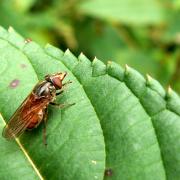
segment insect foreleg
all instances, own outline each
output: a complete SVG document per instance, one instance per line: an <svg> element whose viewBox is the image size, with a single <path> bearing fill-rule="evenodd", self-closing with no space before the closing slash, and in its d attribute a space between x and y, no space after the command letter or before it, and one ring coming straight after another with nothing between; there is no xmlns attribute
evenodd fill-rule
<svg viewBox="0 0 180 180"><path fill-rule="evenodd" d="M58 92L56 93L56 97L57 96L63 93L65 88L68 84L72 83L72 81L67 81L69 82L64 83L62 89Z"/></svg>
<svg viewBox="0 0 180 180"><path fill-rule="evenodd" d="M62 90L58 92L57 91L56 96L57 96L63 93L64 90Z"/></svg>
<svg viewBox="0 0 180 180"><path fill-rule="evenodd" d="M64 83L63 82L63 86L65 86L73 82L69 80L70 81L68 81Z"/></svg>
<svg viewBox="0 0 180 180"><path fill-rule="evenodd" d="M65 108L69 107L73 105L75 105L75 103L67 104L59 104L55 102L51 102L50 104L57 107L62 109Z"/></svg>

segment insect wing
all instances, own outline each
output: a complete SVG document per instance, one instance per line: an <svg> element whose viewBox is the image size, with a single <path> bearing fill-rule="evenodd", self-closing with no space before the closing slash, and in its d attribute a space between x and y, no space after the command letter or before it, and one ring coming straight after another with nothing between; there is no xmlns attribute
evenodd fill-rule
<svg viewBox="0 0 180 180"><path fill-rule="evenodd" d="M6 126L4 127L2 136L6 138L7 139L11 139L19 136L23 133L31 122L35 120L36 121L39 116L38 117L38 113L42 108L43 104L42 101L37 100L36 102L34 95L31 93L21 105L16 111ZM46 103L45 100L44 103Z"/></svg>

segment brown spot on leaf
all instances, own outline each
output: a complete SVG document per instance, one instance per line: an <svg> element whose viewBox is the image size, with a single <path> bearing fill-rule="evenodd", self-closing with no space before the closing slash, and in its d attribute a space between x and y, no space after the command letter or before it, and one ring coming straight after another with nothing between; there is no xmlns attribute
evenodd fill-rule
<svg viewBox="0 0 180 180"><path fill-rule="evenodd" d="M10 88L15 88L19 85L20 81L18 79L14 79L9 85Z"/></svg>
<svg viewBox="0 0 180 180"><path fill-rule="evenodd" d="M113 174L113 173L112 169L106 169L104 175L107 176L112 176Z"/></svg>
<svg viewBox="0 0 180 180"><path fill-rule="evenodd" d="M28 66L25 64L20 64L21 68L26 68Z"/></svg>

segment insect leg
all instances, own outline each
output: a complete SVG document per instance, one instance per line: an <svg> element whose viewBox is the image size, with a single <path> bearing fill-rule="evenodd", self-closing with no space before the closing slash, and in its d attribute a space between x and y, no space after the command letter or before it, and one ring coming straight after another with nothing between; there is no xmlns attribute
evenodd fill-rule
<svg viewBox="0 0 180 180"><path fill-rule="evenodd" d="M43 120L44 122L43 135L43 142L45 146L47 146L47 142L46 133L46 129L47 121L48 109L46 108L45 107Z"/></svg>
<svg viewBox="0 0 180 180"><path fill-rule="evenodd" d="M57 91L56 96L62 94L64 90L62 90L58 92Z"/></svg>
<svg viewBox="0 0 180 180"><path fill-rule="evenodd" d="M57 107L62 109L65 108L69 107L73 105L75 105L75 103L67 104L59 104L55 102L51 102L50 104Z"/></svg>
<svg viewBox="0 0 180 180"><path fill-rule="evenodd" d="M63 86L65 86L73 82L69 80L70 81L68 81L65 83L63 83Z"/></svg>
<svg viewBox="0 0 180 180"><path fill-rule="evenodd" d="M63 93L66 86L67 85L73 82L71 81L69 81L63 84L63 88L58 92L57 91L56 96L62 94Z"/></svg>

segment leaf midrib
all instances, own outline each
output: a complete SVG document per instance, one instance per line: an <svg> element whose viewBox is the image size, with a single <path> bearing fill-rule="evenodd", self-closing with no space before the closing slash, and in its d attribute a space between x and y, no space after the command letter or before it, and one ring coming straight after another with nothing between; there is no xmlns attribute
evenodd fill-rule
<svg viewBox="0 0 180 180"><path fill-rule="evenodd" d="M40 180L44 180L44 179L35 165L35 164L32 160L28 154L26 150L21 143L19 139L20 138L15 138L15 141L17 145L18 145L20 149L23 153L24 155L27 159L30 164L36 173ZM0 113L0 118L1 118L3 123L4 123L5 126L6 124L6 123L4 119Z"/></svg>

